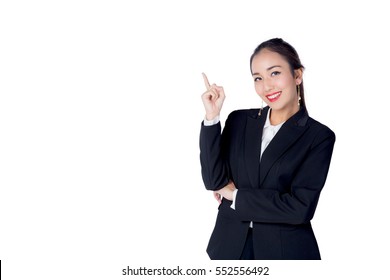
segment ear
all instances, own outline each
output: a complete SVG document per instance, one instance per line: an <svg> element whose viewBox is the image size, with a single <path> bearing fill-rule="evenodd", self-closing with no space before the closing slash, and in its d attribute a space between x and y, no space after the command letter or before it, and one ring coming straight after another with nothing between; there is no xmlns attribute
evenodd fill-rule
<svg viewBox="0 0 390 280"><path fill-rule="evenodd" d="M303 75L303 69L301 68L299 69L294 70L294 76L296 83L296 85L300 85L302 83Z"/></svg>

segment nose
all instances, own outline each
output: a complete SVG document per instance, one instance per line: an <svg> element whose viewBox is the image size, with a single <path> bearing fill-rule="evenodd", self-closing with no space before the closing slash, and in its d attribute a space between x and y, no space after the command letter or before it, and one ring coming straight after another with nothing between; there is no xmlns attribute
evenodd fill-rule
<svg viewBox="0 0 390 280"><path fill-rule="evenodd" d="M267 93L273 89L273 84L271 80L272 79L265 78L263 83L264 85L264 89L265 93Z"/></svg>

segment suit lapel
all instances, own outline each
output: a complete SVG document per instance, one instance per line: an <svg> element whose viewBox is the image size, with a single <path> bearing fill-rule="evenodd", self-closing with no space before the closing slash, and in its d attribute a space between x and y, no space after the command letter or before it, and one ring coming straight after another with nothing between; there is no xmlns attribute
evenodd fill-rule
<svg viewBox="0 0 390 280"><path fill-rule="evenodd" d="M260 117L258 115L258 110L252 112L247 116L247 120L245 134L245 143L244 147L245 151L244 153L245 157L246 168L251 183L253 188L258 188L259 184L259 176L260 156L261 142L263 129L267 115L268 107L264 108Z"/></svg>
<svg viewBox="0 0 390 280"><path fill-rule="evenodd" d="M263 153L259 170L260 176L259 186L262 184L270 169L277 159L278 160L282 154L283 155L288 148L298 140L301 135L305 132L308 127L306 123L308 119L308 115L306 109L302 107L302 109L284 123L284 124L269 144L265 151Z"/></svg>

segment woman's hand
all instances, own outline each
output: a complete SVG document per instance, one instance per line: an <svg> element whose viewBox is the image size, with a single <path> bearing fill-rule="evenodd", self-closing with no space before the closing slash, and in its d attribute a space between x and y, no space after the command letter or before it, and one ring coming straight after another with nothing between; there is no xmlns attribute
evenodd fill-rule
<svg viewBox="0 0 390 280"><path fill-rule="evenodd" d="M222 202L222 197L228 200L232 201L233 199L233 193L236 189L236 188L233 182L231 180L226 186L219 190L218 191L214 191L214 196L216 200L220 203Z"/></svg>
<svg viewBox="0 0 390 280"><path fill-rule="evenodd" d="M220 205L222 202L222 196L216 191L213 192L214 197L218 202Z"/></svg>
<svg viewBox="0 0 390 280"><path fill-rule="evenodd" d="M204 81L206 87L206 91L202 95L202 99L206 112L206 119L208 120L212 120L220 114L225 97L225 95L223 87L217 86L216 84L210 85L210 84L207 77L204 73L202 73Z"/></svg>

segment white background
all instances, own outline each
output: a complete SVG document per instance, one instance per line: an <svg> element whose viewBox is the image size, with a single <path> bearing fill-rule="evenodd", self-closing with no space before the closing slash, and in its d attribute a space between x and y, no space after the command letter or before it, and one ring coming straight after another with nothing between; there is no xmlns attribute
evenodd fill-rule
<svg viewBox="0 0 390 280"><path fill-rule="evenodd" d="M376 279L385 273L389 248L389 197L388 162L389 157L388 112L390 45L386 28L390 24L384 1L172 1L104 1L1 1L0 8L0 254L3 279L135 279L120 274L125 266L212 268L218 265L268 265L271 269L270 279L324 279L343 277L365 276ZM313 222L323 262L211 262L205 251L217 212L217 203L204 188L200 172L198 140L200 125L204 112L200 97L204 90L201 72L206 72L211 82L224 86L227 95L221 119L223 123L230 110L260 107L249 71L249 58L258 43L279 36L296 48L306 69L304 78L307 105L310 115L334 130L337 138L330 171ZM194 279L214 279L210 276L188 277Z"/></svg>

